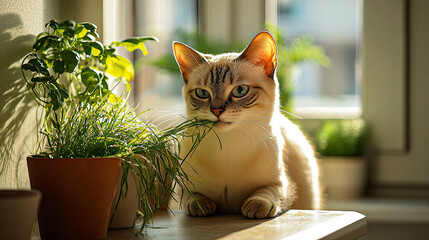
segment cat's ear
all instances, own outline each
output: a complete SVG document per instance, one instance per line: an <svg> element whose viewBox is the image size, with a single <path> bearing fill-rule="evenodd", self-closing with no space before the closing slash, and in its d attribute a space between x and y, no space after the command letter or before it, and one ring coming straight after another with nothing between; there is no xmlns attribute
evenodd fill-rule
<svg viewBox="0 0 429 240"><path fill-rule="evenodd" d="M188 75L193 69L201 64L205 63L206 61L202 55L195 50L188 46L182 43L178 42L173 42L173 50L175 58L179 66L184 80L187 81L187 77Z"/></svg>
<svg viewBox="0 0 429 240"><path fill-rule="evenodd" d="M275 41L272 35L269 32L265 31L258 34L251 42L243 52L236 60L245 60L259 66L262 66L269 77L273 77L277 64L277 46Z"/></svg>

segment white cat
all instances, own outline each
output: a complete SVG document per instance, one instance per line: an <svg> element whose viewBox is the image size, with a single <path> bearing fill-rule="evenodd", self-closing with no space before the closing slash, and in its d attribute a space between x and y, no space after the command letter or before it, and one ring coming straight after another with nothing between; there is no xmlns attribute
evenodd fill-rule
<svg viewBox="0 0 429 240"><path fill-rule="evenodd" d="M229 53L218 55L203 54L179 42L173 42L174 54L181 71L184 82L183 93L187 108L188 118L208 119L217 122L214 128L203 140L194 153L182 166L192 181L190 187L201 207L196 202L188 193L183 192L182 207L187 214L193 216L201 216L213 214L217 212L240 212L248 218L262 218L273 217L292 208L305 209L319 209L321 205L318 165L312 148L300 130L280 113L278 83L275 74L277 63L277 46L270 32L260 32L242 53ZM191 141L182 142L185 153L190 147Z"/></svg>

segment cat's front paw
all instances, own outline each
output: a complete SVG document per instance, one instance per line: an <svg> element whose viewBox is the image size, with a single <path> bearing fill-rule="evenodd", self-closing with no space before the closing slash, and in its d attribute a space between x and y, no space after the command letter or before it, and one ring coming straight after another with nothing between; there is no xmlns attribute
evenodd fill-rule
<svg viewBox="0 0 429 240"><path fill-rule="evenodd" d="M194 198L190 198L187 203L184 210L187 215L192 216L205 216L214 214L216 210L216 205L213 200L210 199L202 195L198 194L195 197L197 201L196 202ZM198 206L198 202L199 204L201 206Z"/></svg>
<svg viewBox="0 0 429 240"><path fill-rule="evenodd" d="M241 209L243 215L248 218L267 218L276 216L278 214L279 208L276 203L264 197L257 196L253 196L248 198L243 202Z"/></svg>

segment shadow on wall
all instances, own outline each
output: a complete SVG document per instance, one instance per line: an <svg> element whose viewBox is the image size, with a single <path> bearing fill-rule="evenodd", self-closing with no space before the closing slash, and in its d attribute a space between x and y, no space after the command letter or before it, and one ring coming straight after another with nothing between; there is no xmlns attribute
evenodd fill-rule
<svg viewBox="0 0 429 240"><path fill-rule="evenodd" d="M19 166L25 162L25 157L20 156L29 150L24 141L34 134L36 123L36 116L34 116L34 124L30 125L24 123L31 109L35 104L27 90L25 82L22 77L20 66L23 56L30 51L35 38L33 35L27 35L13 36L22 29L23 24L19 15L11 13L0 15L0 112L0 178L4 173L10 178L14 178L15 185L19 185L18 178ZM14 186L7 186L7 188L14 188ZM35 126L28 129L26 126ZM2 185L6 183L2 182Z"/></svg>

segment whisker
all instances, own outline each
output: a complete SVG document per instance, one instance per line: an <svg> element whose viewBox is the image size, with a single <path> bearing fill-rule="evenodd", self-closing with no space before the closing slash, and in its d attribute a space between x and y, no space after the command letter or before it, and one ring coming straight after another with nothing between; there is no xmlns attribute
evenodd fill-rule
<svg viewBox="0 0 429 240"><path fill-rule="evenodd" d="M253 128L248 128L251 129L255 134L256 132L256 134L261 140L266 147L268 151L269 149L269 148L267 144L265 142L261 135Z"/></svg>
<svg viewBox="0 0 429 240"><path fill-rule="evenodd" d="M243 135L244 136L246 141L245 140L246 146L246 150L248 149L250 141L249 140L248 136L246 132L240 124L240 130L242 131ZM240 123L243 123L241 120Z"/></svg>
<svg viewBox="0 0 429 240"><path fill-rule="evenodd" d="M268 137L272 136L271 131L268 129L266 128L269 127L267 124L260 123L256 121L255 121L252 119L248 119L248 121L250 121L259 126L264 130L266 131L264 132L267 132L269 136ZM266 125L266 127L264 126L262 125Z"/></svg>
<svg viewBox="0 0 429 240"><path fill-rule="evenodd" d="M172 116L176 115L176 117L177 117L181 116L177 113L166 113L168 114L163 114L155 118L151 121L148 123L146 124L150 125L153 124L158 125L161 123L157 122L157 121L164 118L168 116ZM161 122L162 124L165 120ZM170 117L169 119L171 119Z"/></svg>
<svg viewBox="0 0 429 240"><path fill-rule="evenodd" d="M280 111L290 115L299 119L303 119L303 118L297 115L287 111L283 109L280 109Z"/></svg>
<svg viewBox="0 0 429 240"><path fill-rule="evenodd" d="M278 150L275 144L275 140L273 135L272 135L271 131L268 130L264 125L254 121L248 120L249 121L255 125L257 127L259 127L264 131L266 136L267 136L267 140L271 145L275 151L277 154L278 152Z"/></svg>
<svg viewBox="0 0 429 240"><path fill-rule="evenodd" d="M178 119L169 124L164 127L166 129L167 129L173 126L177 125L182 122L183 122L183 119ZM184 118L185 120L187 119L185 118Z"/></svg>
<svg viewBox="0 0 429 240"><path fill-rule="evenodd" d="M250 133L250 127L248 126L247 125L243 120L242 122L244 127L246 127L249 131L248 131L252 138L252 142L254 146L255 144L255 139L252 133L251 135ZM250 144L250 139L249 142Z"/></svg>

